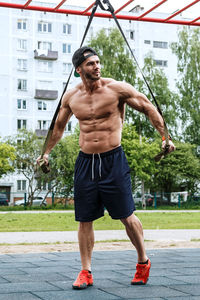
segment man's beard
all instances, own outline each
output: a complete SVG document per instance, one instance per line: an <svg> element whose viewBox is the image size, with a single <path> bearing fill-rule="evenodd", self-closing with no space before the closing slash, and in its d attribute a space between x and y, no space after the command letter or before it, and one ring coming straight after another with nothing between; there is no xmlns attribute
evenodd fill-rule
<svg viewBox="0 0 200 300"><path fill-rule="evenodd" d="M100 79L100 73L99 71L99 76L97 77L95 77L90 73L82 71L83 74L86 78L87 79L94 81L96 81Z"/></svg>

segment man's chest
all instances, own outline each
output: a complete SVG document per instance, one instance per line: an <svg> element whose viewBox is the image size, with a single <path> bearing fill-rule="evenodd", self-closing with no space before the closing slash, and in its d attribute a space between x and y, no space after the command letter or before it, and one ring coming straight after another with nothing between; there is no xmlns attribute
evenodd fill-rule
<svg viewBox="0 0 200 300"><path fill-rule="evenodd" d="M118 98L114 94L106 92L100 93L102 92L98 92L91 95L85 94L73 98L70 104L70 107L74 115L80 120L89 120L96 119L107 118L112 114L119 110L119 102Z"/></svg>

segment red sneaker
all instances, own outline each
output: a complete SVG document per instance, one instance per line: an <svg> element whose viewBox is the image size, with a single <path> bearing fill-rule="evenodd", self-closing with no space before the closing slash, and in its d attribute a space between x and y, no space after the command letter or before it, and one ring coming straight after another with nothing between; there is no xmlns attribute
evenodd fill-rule
<svg viewBox="0 0 200 300"><path fill-rule="evenodd" d="M88 287L88 286L92 286L93 284L93 278L91 273L87 270L82 270L78 275L77 279L76 280L73 284L73 286L72 284L73 289L84 289Z"/></svg>
<svg viewBox="0 0 200 300"><path fill-rule="evenodd" d="M134 277L132 281L131 282L132 285L143 285L147 283L149 276L150 269L151 265L150 259L148 259L148 264L137 264L136 267L136 272Z"/></svg>

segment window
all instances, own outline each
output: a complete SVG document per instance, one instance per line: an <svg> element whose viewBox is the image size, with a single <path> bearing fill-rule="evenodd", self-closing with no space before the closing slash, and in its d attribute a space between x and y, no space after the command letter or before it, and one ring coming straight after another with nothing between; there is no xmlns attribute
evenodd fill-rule
<svg viewBox="0 0 200 300"><path fill-rule="evenodd" d="M27 28L27 21L23 19L19 19L17 22L17 29L20 30L26 30Z"/></svg>
<svg viewBox="0 0 200 300"><path fill-rule="evenodd" d="M63 24L63 33L66 34L72 34L72 25L70 24Z"/></svg>
<svg viewBox="0 0 200 300"><path fill-rule="evenodd" d="M17 190L20 191L26 191L26 180L17 180Z"/></svg>
<svg viewBox="0 0 200 300"><path fill-rule="evenodd" d="M66 126L65 129L66 132L71 132L72 130L72 123L73 122L69 121Z"/></svg>
<svg viewBox="0 0 200 300"><path fill-rule="evenodd" d="M52 24L50 23L43 22L39 22L38 25L38 32L49 33L47 32L52 32Z"/></svg>
<svg viewBox="0 0 200 300"><path fill-rule="evenodd" d="M63 53L71 53L71 44L63 44Z"/></svg>
<svg viewBox="0 0 200 300"><path fill-rule="evenodd" d="M52 72L53 70L53 63L50 61L38 61L38 70L41 72Z"/></svg>
<svg viewBox="0 0 200 300"><path fill-rule="evenodd" d="M18 79L18 90L25 91L27 90L27 80L23 79Z"/></svg>
<svg viewBox="0 0 200 300"><path fill-rule="evenodd" d="M168 43L167 42L157 41L153 41L153 47L156 48L163 48L167 49L168 47Z"/></svg>
<svg viewBox="0 0 200 300"><path fill-rule="evenodd" d="M47 105L45 101L38 101L38 110L47 110Z"/></svg>
<svg viewBox="0 0 200 300"><path fill-rule="evenodd" d="M131 40L134 40L134 31L130 31L130 35L129 36Z"/></svg>
<svg viewBox="0 0 200 300"><path fill-rule="evenodd" d="M26 105L26 100L22 99L17 99L17 109L20 110L26 110L27 106Z"/></svg>
<svg viewBox="0 0 200 300"><path fill-rule="evenodd" d="M52 43L50 42L42 41L38 41L37 44L37 49L42 50L50 50L51 52L52 48Z"/></svg>
<svg viewBox="0 0 200 300"><path fill-rule="evenodd" d="M17 59L17 69L20 70L24 71L27 70L27 59Z"/></svg>
<svg viewBox="0 0 200 300"><path fill-rule="evenodd" d="M147 44L151 44L151 41L149 40L144 40L144 43Z"/></svg>
<svg viewBox="0 0 200 300"><path fill-rule="evenodd" d="M67 74L71 72L72 66L72 64L70 63L63 63L63 73Z"/></svg>
<svg viewBox="0 0 200 300"><path fill-rule="evenodd" d="M46 191L47 190L51 190L51 182L39 181L37 183L39 189L42 190Z"/></svg>
<svg viewBox="0 0 200 300"><path fill-rule="evenodd" d="M154 60L157 66L163 67L167 67L168 65L168 61L164 60Z"/></svg>
<svg viewBox="0 0 200 300"><path fill-rule="evenodd" d="M26 51L27 49L27 40L23 39L18 39L17 44L17 49L20 50Z"/></svg>
<svg viewBox="0 0 200 300"><path fill-rule="evenodd" d="M50 121L44 120L38 120L37 129L42 130L47 130L48 129L50 125Z"/></svg>
<svg viewBox="0 0 200 300"><path fill-rule="evenodd" d="M27 127L27 120L19 120L18 118L17 123L17 129L26 129Z"/></svg>

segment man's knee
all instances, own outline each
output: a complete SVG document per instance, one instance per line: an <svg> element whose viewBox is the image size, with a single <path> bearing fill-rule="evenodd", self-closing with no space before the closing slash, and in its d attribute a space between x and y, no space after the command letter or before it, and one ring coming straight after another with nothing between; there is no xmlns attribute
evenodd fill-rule
<svg viewBox="0 0 200 300"><path fill-rule="evenodd" d="M133 212L129 217L121 219L121 221L124 225L129 227L130 226L134 226L135 223L135 225L138 224L139 220L135 215Z"/></svg>
<svg viewBox="0 0 200 300"><path fill-rule="evenodd" d="M92 229L93 227L93 222L79 222L79 230L86 231L88 231Z"/></svg>

